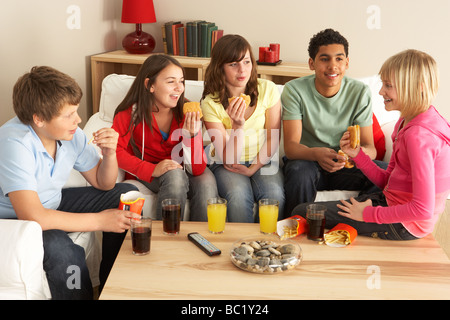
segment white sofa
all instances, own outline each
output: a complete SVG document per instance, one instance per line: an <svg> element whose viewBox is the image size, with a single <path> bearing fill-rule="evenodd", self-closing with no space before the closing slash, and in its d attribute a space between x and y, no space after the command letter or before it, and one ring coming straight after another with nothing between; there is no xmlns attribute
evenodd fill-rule
<svg viewBox="0 0 450 320"><path fill-rule="evenodd" d="M45 273L43 269L43 250L42 231L41 227L37 222L31 221L4 219L0 219L0 300L27 300L50 299L51 295ZM77 244L81 246L85 249L86 259L90 274L92 284L94 288L100 284L99 277L99 269L101 258L101 249L99 241L92 232L74 232L69 234L70 238Z"/></svg>
<svg viewBox="0 0 450 320"><path fill-rule="evenodd" d="M0 220L0 299L50 299L50 294L42 265L43 250L42 245L42 230L38 224L30 221ZM89 119L84 128L86 135L90 138L93 132L103 127L110 127L115 109L126 93L135 77L130 76L113 74L105 78L102 85L102 89L99 112L95 114ZM392 145L390 138L394 125L398 117L398 113L389 113L385 111L382 99L378 94L380 83L378 76L372 76L361 80L369 85L372 91L374 112L386 137L386 151L385 160L389 159L392 151ZM88 265L94 287L98 282L98 269L101 256L98 239L91 233L72 233L73 240L85 248ZM144 195L146 199L144 209L144 215L154 217L156 209L155 203L156 195L135 180L126 181L135 184ZM195 101L199 101L203 90L203 81L186 81L186 98ZM348 191L320 191L317 196L316 201L336 200L352 196L356 192ZM73 171L65 187L82 186L88 185L85 180L78 172ZM118 181L123 181L124 174L120 171ZM185 219L189 218L189 209L187 205ZM284 156L282 144L280 150L280 157ZM284 87L280 85L278 90L282 91Z"/></svg>
<svg viewBox="0 0 450 320"><path fill-rule="evenodd" d="M123 98L134 79L134 76L111 74L103 79L99 111L89 119L84 128L85 133L88 137L92 136L92 133L102 127L110 127L112 123L115 108ZM381 84L381 82L378 76L359 79L370 86L372 92L374 112L386 137L386 150L385 160L390 158L392 148L392 144L390 138L395 123L399 116L397 112L385 112L383 100L378 94ZM144 216L156 217L156 195L139 182L134 179L125 181L136 185L144 195L146 199L144 207ZM203 89L203 81L196 81L186 80L185 89L185 97L193 101L200 101ZM348 198L356 194L354 191L347 191L337 190L335 191L322 191L317 194L316 201L324 201ZM75 186L86 185L85 181L79 173L74 172L68 183L69 186ZM189 207L187 202L184 220L189 220ZM281 143L279 157L281 158L284 154L283 145ZM124 173L120 172L119 177L119 181L123 181ZM281 94L284 86L278 85ZM205 137L205 144L211 142Z"/></svg>

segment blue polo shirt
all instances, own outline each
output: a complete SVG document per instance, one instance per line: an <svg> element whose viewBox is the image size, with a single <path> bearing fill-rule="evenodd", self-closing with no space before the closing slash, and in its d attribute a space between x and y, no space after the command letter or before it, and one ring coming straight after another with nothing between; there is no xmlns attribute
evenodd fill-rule
<svg viewBox="0 0 450 320"><path fill-rule="evenodd" d="M23 124L16 116L0 127L0 218L17 218L8 196L9 191L29 190L37 192L43 206L50 209L57 209L61 200L61 191L67 180L73 168L81 172L88 171L96 166L101 157L94 146L88 144L84 133L79 127L71 141L58 141L55 160L48 154L41 141L31 126Z"/></svg>

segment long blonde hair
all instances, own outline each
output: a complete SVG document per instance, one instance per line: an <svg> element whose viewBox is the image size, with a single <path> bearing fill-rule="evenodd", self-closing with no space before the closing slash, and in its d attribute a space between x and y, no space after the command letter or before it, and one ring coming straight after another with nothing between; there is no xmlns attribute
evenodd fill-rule
<svg viewBox="0 0 450 320"><path fill-rule="evenodd" d="M437 93L439 85L439 76L437 66L435 61L431 56L424 52L417 50L410 49L401 52L387 59L382 66L379 72L380 76L383 81L387 80L393 83L397 92L397 96L401 109L401 116L405 118L411 118L427 110L430 106Z"/></svg>

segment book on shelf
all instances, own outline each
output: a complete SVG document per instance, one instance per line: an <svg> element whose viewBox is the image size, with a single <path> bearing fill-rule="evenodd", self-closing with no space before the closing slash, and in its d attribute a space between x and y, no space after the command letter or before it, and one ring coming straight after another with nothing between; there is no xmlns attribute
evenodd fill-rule
<svg viewBox="0 0 450 320"><path fill-rule="evenodd" d="M202 22L200 25L201 40L200 47L200 56L203 57L208 57L207 52L207 46L209 37L209 33L208 31L209 29L214 27L215 25L215 23L209 22Z"/></svg>
<svg viewBox="0 0 450 320"><path fill-rule="evenodd" d="M184 24L179 21L172 21L166 22L162 28L162 35L164 50L166 54L194 57L210 57L212 48L219 38L220 39L223 35L224 31L220 29L214 22L208 22L204 20L197 20L193 21L190 21Z"/></svg>
<svg viewBox="0 0 450 320"><path fill-rule="evenodd" d="M166 29L165 25L161 25L162 38L163 44L163 49L165 54L168 54L167 42L166 33Z"/></svg>
<svg viewBox="0 0 450 320"><path fill-rule="evenodd" d="M181 25L181 21L169 21L164 24L165 32L165 39L163 36L163 43L164 47L167 47L167 54L174 54L174 40L173 32L176 28L176 26L180 26ZM165 45L164 43L165 40Z"/></svg>
<svg viewBox="0 0 450 320"><path fill-rule="evenodd" d="M185 26L178 28L178 42L179 48L178 55L182 56L186 56L187 54L187 31Z"/></svg>
<svg viewBox="0 0 450 320"><path fill-rule="evenodd" d="M172 34L173 50L173 54L175 55L179 55L179 49L180 51L179 45L180 41L179 40L179 34L178 29L184 26L183 25L182 23L172 24Z"/></svg>
<svg viewBox="0 0 450 320"><path fill-rule="evenodd" d="M207 57L211 57L211 51L214 44L213 39L213 35L215 31L218 31L218 26L214 26L216 25L208 27L208 33L207 46L206 55Z"/></svg>
<svg viewBox="0 0 450 320"><path fill-rule="evenodd" d="M212 49L216 42L223 36L224 32L223 30L219 29L217 30L213 30L212 33L212 38L211 42L212 40L211 49Z"/></svg>

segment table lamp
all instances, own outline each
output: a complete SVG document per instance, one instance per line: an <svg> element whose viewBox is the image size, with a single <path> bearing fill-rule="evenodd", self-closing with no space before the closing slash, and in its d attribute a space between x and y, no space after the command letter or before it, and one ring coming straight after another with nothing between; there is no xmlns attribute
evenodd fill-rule
<svg viewBox="0 0 450 320"><path fill-rule="evenodd" d="M122 45L127 52L134 54L138 54L151 53L155 47L155 40L153 36L142 31L142 23L152 23L156 22L155 10L154 9L153 0L123 0L121 23L136 23L136 31L126 35L122 42Z"/></svg>

